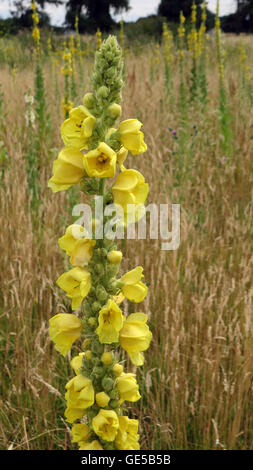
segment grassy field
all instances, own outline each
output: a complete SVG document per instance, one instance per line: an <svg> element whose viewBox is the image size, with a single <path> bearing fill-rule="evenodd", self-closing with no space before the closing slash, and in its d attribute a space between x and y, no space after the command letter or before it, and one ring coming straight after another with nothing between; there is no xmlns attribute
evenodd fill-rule
<svg viewBox="0 0 253 470"><path fill-rule="evenodd" d="M150 185L149 203L181 203L181 244L176 251L161 251L161 240L132 240L121 242L124 255L122 272L140 264L144 267L145 279L149 286L148 298L134 310L147 312L154 340L145 355L145 366L137 371L142 399L129 409L131 414L140 418L141 449L253 449L253 346L252 325L253 289L252 285L253 155L252 77L245 82L240 57L240 38L229 36L224 38L225 60L225 85L229 115L228 124L231 134L228 151L224 151L219 104L219 85L215 39L210 37L207 48L206 69L209 101L204 110L198 100L187 104L187 119L183 121L179 104L179 57L174 48L171 66L172 80L167 91L164 82L163 50L152 45L138 48L137 53L129 47L126 55L123 118L136 117L143 123L148 150L143 156L129 157L127 166L141 171ZM66 261L58 248L57 240L73 220L71 213L75 193L62 192L55 195L46 187L52 172L52 163L61 147L60 126L63 120L61 105L64 83L58 66L44 56L43 63L49 129L41 143L39 173L41 192L36 214L30 212L26 164L29 137L25 117L27 109L24 97L30 87L34 94L34 64L28 50L24 52L24 63L21 62L22 43L14 44L1 40L1 50L0 183L0 264L0 362L2 373L0 385L0 449L72 449L70 430L64 419L64 386L73 373L68 362L58 355L48 335L48 321L51 316L67 310L68 304L62 292L56 285L56 280L66 267ZM82 58L83 80L76 70L77 94L75 103L79 104L89 86L94 54ZM245 42L248 64L252 73L253 55L252 37L246 37ZM184 58L186 91L190 80L190 56L187 51ZM79 344L75 343L73 352L79 351ZM7 46L13 48L4 55Z"/></svg>

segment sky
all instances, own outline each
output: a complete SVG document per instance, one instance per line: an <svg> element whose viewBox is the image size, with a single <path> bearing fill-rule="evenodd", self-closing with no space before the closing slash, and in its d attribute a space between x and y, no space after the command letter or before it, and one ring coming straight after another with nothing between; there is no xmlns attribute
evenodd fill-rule
<svg viewBox="0 0 253 470"><path fill-rule="evenodd" d="M144 17L156 13L160 0L130 0L130 4L131 8L128 13L124 13L123 17L124 21L136 21L140 17ZM64 7L47 6L46 10L49 15L51 19L51 23L59 26L63 23L64 19ZM220 0L220 14L224 15L235 12L235 0ZM11 0L0 0L0 18L5 18L10 16L10 10ZM216 0L207 0L208 7L211 11L215 12L216 6ZM121 20L121 15L113 17L117 20ZM31 2L28 0L27 2L28 6Z"/></svg>

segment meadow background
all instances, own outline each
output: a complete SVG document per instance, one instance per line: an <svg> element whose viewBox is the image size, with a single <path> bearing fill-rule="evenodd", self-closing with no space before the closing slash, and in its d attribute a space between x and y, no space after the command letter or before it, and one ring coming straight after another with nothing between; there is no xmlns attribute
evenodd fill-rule
<svg viewBox="0 0 253 470"><path fill-rule="evenodd" d="M181 203L181 244L176 251L161 251L161 240L128 240L122 242L123 257L122 272L142 264L150 292L142 305L135 305L135 310L148 313L153 340L145 356L145 365L137 372L142 399L129 408L131 415L140 418L141 449L253 449L253 348L252 325L253 287L252 283L253 197L252 185L253 173L253 86L252 75L253 53L252 36L221 35L221 46L223 52L225 105L222 96L215 32L206 39L204 67L199 67L201 55L197 55L196 78L193 77L194 49L185 39L180 60L180 44L176 35L167 54L164 37L160 42L124 41L125 83L123 102L123 118L137 117L143 124L148 150L143 156L129 157L126 165L142 172L150 186L148 203ZM58 248L57 239L63 235L66 226L73 223L72 207L78 200L75 190L53 194L46 184L52 173L52 163L61 148L60 126L63 120L61 101L66 91L65 77L61 73L63 50L69 47L69 37L51 36L51 50L47 38L42 36L40 62L44 84L44 96L36 96L36 90L43 90L42 85L35 84L36 59L31 35L22 34L9 38L0 38L0 253L1 266L0 275L0 362L2 374L0 384L0 449L72 449L70 429L63 418L65 405L64 396L65 383L73 373L68 362L58 354L48 336L49 317L68 310L69 306L55 281L65 268L66 260ZM97 38L92 36L82 36L79 50L75 43L73 55L75 74L70 76L69 94L75 105L80 104L84 94L89 91ZM30 106L24 99L30 89L35 101ZM35 113L34 125L27 119L29 109ZM203 69L205 74L207 95L203 94ZM42 128L38 117L42 111L44 120ZM79 352L79 342L74 345L73 352ZM194 80L198 91L192 95ZM180 74L181 62L185 72Z"/></svg>

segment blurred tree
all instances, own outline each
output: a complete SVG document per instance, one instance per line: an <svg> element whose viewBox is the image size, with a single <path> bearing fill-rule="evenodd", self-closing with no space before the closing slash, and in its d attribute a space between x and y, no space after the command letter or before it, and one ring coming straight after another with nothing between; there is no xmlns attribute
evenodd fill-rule
<svg viewBox="0 0 253 470"><path fill-rule="evenodd" d="M158 9L158 15L165 17L170 21L178 22L180 14L180 11L183 11L185 17L187 18L191 13L192 1L190 0L161 0ZM195 0L195 4L200 6L203 2L203 0Z"/></svg>
<svg viewBox="0 0 253 470"><path fill-rule="evenodd" d="M31 9L31 1L29 6L27 0L11 0L10 3L12 8L14 8L12 11L12 15L15 16L20 16L26 12L26 11ZM60 5L64 3L64 0L36 0L37 5L39 5L43 10L47 3L48 4Z"/></svg>
<svg viewBox="0 0 253 470"><path fill-rule="evenodd" d="M186 18L190 17L193 0L161 0L158 9L158 15L166 18L170 22L174 22L178 23L180 15L180 11L183 11L183 13ZM214 17L216 16L207 9L207 22L206 20L207 29L210 29L214 27ZM198 6L197 13L197 22L199 27L201 20L201 9L200 7L204 0L195 0L195 4Z"/></svg>
<svg viewBox="0 0 253 470"><path fill-rule="evenodd" d="M13 0L11 3L11 13L14 21L15 21L19 28L27 28L25 27L31 28L33 25L32 15L31 2L29 6L26 1L22 0ZM38 10L39 20L40 26L45 26L49 25L50 21L49 15L41 10ZM47 2L44 0L37 0L36 4L39 4L43 9L46 3L56 3L60 4L63 0L47 0Z"/></svg>
<svg viewBox="0 0 253 470"><path fill-rule="evenodd" d="M114 23L110 11L111 7L114 11L115 14L125 10L126 12L129 8L129 0L66 0L66 24L72 28L74 28L76 14L79 18L79 27L80 31L90 32L90 33L94 32L99 28L103 31L109 31Z"/></svg>
<svg viewBox="0 0 253 470"><path fill-rule="evenodd" d="M236 32L238 35L240 32L253 33L253 0L236 0L237 9L235 13L223 17L221 23L222 29L226 32Z"/></svg>

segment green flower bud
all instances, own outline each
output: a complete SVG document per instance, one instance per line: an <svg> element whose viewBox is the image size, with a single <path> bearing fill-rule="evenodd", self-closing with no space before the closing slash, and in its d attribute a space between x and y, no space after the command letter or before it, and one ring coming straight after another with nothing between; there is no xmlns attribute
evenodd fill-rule
<svg viewBox="0 0 253 470"><path fill-rule="evenodd" d="M101 251L101 257L102 255L105 259L107 256L107 250L104 248L102 248Z"/></svg>
<svg viewBox="0 0 253 470"><path fill-rule="evenodd" d="M114 390L110 391L109 395L112 400L114 400L118 398L119 396L118 390L116 389L112 389Z"/></svg>
<svg viewBox="0 0 253 470"><path fill-rule="evenodd" d="M98 98L104 99L102 98L107 98L107 97L109 93L109 89L105 86L102 86L98 89L97 94Z"/></svg>
<svg viewBox="0 0 253 470"><path fill-rule="evenodd" d="M111 104L108 108L108 111L110 115L114 118L117 118L121 116L122 112L121 106L119 104L115 103Z"/></svg>
<svg viewBox="0 0 253 470"><path fill-rule="evenodd" d="M88 350L85 352L84 359L88 361L89 360L92 358L92 352L89 350Z"/></svg>
<svg viewBox="0 0 253 470"><path fill-rule="evenodd" d="M86 314L86 315L90 315L92 314L92 310L90 305L87 301L85 304L84 311Z"/></svg>
<svg viewBox="0 0 253 470"><path fill-rule="evenodd" d="M95 290L94 286L91 286L89 293L89 295L94 295L96 291Z"/></svg>
<svg viewBox="0 0 253 470"><path fill-rule="evenodd" d="M109 404L111 408L115 409L115 408L119 407L119 401L117 400L110 400Z"/></svg>
<svg viewBox="0 0 253 470"><path fill-rule="evenodd" d="M95 97L93 93L86 93L83 98L83 102L86 107L89 108L93 107L94 106L96 101L95 102Z"/></svg>
<svg viewBox="0 0 253 470"><path fill-rule="evenodd" d="M114 385L114 380L108 377L104 377L102 381L102 385L103 387L106 392L110 392L113 389Z"/></svg>
<svg viewBox="0 0 253 470"><path fill-rule="evenodd" d="M97 357L92 357L91 361L93 366L93 367L98 366L99 366L101 362L99 358Z"/></svg>
<svg viewBox="0 0 253 470"><path fill-rule="evenodd" d="M94 366L94 368L91 375L96 378L99 378L103 376L105 372L103 367L96 366L95 368Z"/></svg>
<svg viewBox="0 0 253 470"><path fill-rule="evenodd" d="M102 306L101 305L98 301L94 301L96 302L93 302L92 306L92 310L95 314L96 313L100 310Z"/></svg>
<svg viewBox="0 0 253 470"><path fill-rule="evenodd" d="M119 287L119 282L117 280L113 279L110 281L109 282L107 288L109 293L114 295L117 294Z"/></svg>
<svg viewBox="0 0 253 470"><path fill-rule="evenodd" d="M94 317L90 317L88 321L89 325L93 328L97 326L97 319Z"/></svg>
<svg viewBox="0 0 253 470"><path fill-rule="evenodd" d="M93 352L100 355L101 354L103 353L104 349L104 345L102 344L97 340L93 340L91 346L91 348L92 352Z"/></svg>
<svg viewBox="0 0 253 470"><path fill-rule="evenodd" d="M96 295L98 299L102 302L105 302L107 300L108 296L108 295L104 287L100 285L96 289Z"/></svg>

